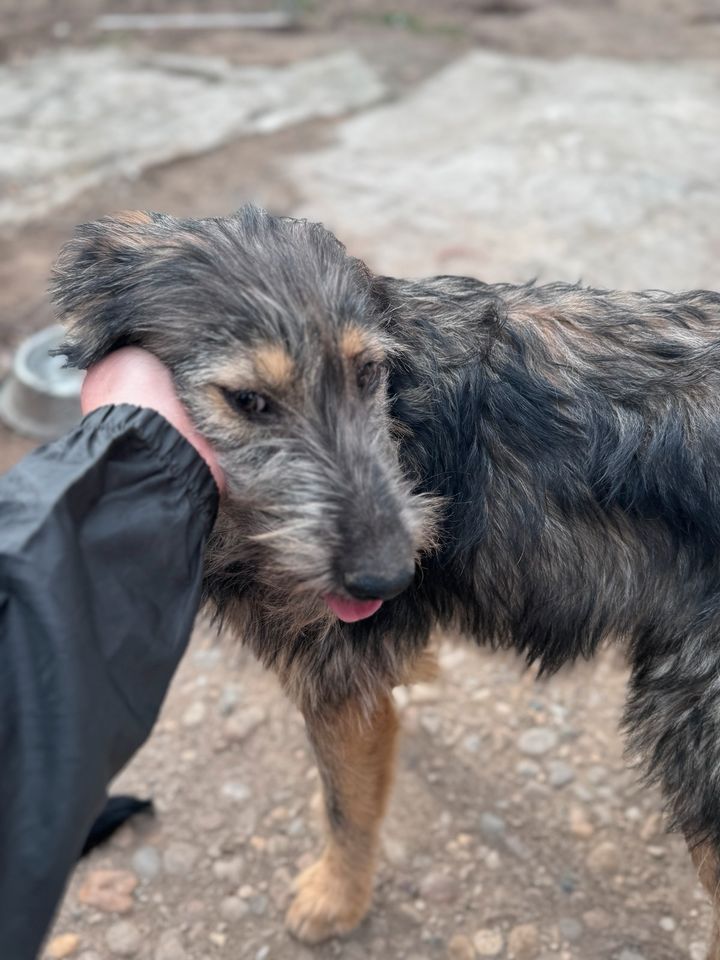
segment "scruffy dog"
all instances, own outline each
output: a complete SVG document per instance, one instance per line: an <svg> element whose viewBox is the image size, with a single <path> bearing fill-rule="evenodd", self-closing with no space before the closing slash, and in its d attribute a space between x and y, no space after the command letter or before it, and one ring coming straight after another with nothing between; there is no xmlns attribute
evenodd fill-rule
<svg viewBox="0 0 720 960"><path fill-rule="evenodd" d="M375 276L322 226L247 209L227 219L180 220L160 214L128 213L83 226L62 252L54 278L54 299L66 330L69 362L83 368L122 344L141 344L167 363L199 429L213 442L228 478L228 490L207 553L206 599L271 669L304 713L324 785L329 835L323 858L301 876L287 922L297 936L310 943L354 929L370 905L379 829L391 781L397 724L390 690L427 673L429 636L435 627L460 631L479 643L514 648L546 674L579 657L590 657L606 637L624 638L632 667L625 724L631 748L646 757L648 776L661 784L673 825L684 833L707 889L716 896L720 845L720 294L617 293L564 284L514 286L448 276L412 281ZM720 959L720 934L716 929L710 957Z"/></svg>

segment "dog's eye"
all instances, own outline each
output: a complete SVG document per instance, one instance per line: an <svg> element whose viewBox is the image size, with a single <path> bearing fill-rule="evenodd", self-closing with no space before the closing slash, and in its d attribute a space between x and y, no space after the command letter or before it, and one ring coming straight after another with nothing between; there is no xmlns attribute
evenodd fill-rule
<svg viewBox="0 0 720 960"><path fill-rule="evenodd" d="M382 370L382 365L376 361L368 361L359 368L357 374L357 383L360 390L364 392L372 390L379 382Z"/></svg>
<svg viewBox="0 0 720 960"><path fill-rule="evenodd" d="M254 391L234 391L225 389L224 394L230 406L235 410L246 415L253 416L263 414L268 412L270 408L269 402L266 397Z"/></svg>

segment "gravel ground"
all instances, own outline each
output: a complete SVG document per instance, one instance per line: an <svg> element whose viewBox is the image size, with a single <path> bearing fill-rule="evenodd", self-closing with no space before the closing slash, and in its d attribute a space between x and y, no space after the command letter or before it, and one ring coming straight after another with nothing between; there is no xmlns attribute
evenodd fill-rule
<svg viewBox="0 0 720 960"><path fill-rule="evenodd" d="M618 652L540 684L513 659L444 643L441 648L442 680L396 691L404 728L396 790L384 833L384 854L373 912L351 939L308 950L289 939L282 926L291 878L318 850L317 773L299 714L280 696L275 680L201 627L180 672L154 737L116 786L154 799L158 813L129 827L77 869L54 935L72 937L82 960L119 956L155 960L366 958L405 960L487 957L580 960L668 960L685 957L701 960L709 912L680 839L664 834L658 796L638 785L636 774L625 764L617 731L625 676Z"/></svg>
<svg viewBox="0 0 720 960"><path fill-rule="evenodd" d="M263 672L228 639L219 645L201 623L153 737L115 787L154 798L157 816L138 820L77 868L47 949L47 957L97 960L131 956L143 960L308 960L315 958L418 960L494 957L509 960L703 960L709 912L680 839L665 835L657 793L642 788L623 757L618 727L627 672L617 651L540 684L513 659L442 642L443 678L435 685L397 691L404 729L396 790L384 833L384 853L373 912L350 939L309 950L288 939L281 925L291 879L318 850L317 775L299 714L282 698L273 677ZM307 29L298 35L256 38L231 35L159 36L141 41L157 48L222 54L240 62L277 63L348 46L357 48L380 67L394 95L400 94L477 43L497 50L554 57L577 51L629 58L707 58L719 49L720 4L703 0L544 3L533 0L403 4L402 15L390 5L367 2L307 4ZM51 318L44 291L49 264L74 223L126 206L205 215L226 212L250 197L276 210L294 210L303 200L287 171L287 159L333 143L334 124L315 121L271 136L248 138L209 155L151 170L138 180L111 181L38 223L0 237L0 374L17 339ZM109 4L37 1L0 5L0 57L10 60L68 41L67 22L72 43L96 43L87 18ZM0 428L0 468L6 468L31 447Z"/></svg>

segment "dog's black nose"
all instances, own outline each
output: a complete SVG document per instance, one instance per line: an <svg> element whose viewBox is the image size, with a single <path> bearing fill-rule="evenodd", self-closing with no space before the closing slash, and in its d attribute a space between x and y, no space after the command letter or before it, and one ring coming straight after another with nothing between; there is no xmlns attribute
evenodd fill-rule
<svg viewBox="0 0 720 960"><path fill-rule="evenodd" d="M358 600L373 599L388 600L403 592L411 584L415 573L414 567L386 574L369 571L352 571L344 575L344 585L349 594Z"/></svg>

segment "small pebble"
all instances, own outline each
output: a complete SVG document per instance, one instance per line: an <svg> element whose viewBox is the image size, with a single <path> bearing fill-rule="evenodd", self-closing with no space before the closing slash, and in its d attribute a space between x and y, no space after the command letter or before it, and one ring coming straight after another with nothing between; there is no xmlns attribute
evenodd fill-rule
<svg viewBox="0 0 720 960"><path fill-rule="evenodd" d="M100 869L89 872L78 892L78 901L87 906L91 906L104 912L121 914L129 912L133 905L133 893L139 882L135 874L126 870Z"/></svg>
<svg viewBox="0 0 720 960"><path fill-rule="evenodd" d="M594 828L585 811L582 807L575 805L570 808L569 818L570 830L573 835L581 839L586 839L593 835Z"/></svg>
<svg viewBox="0 0 720 960"><path fill-rule="evenodd" d="M537 954L540 944L540 939L537 927L533 924L522 924L512 929L508 937L508 948L509 956L517 960L532 960Z"/></svg>
<svg viewBox="0 0 720 960"><path fill-rule="evenodd" d="M599 908L586 911L582 916L584 924L590 929L595 930L601 930L606 929L610 926L612 919L610 915L605 911Z"/></svg>
<svg viewBox="0 0 720 960"><path fill-rule="evenodd" d="M222 785L221 790L222 796L237 803L243 803L249 800L251 796L251 792L248 786L242 782L232 781Z"/></svg>
<svg viewBox="0 0 720 960"><path fill-rule="evenodd" d="M495 838L504 834L506 828L505 821L500 817L491 813L483 813L480 818L480 828L483 834L489 837Z"/></svg>
<svg viewBox="0 0 720 960"><path fill-rule="evenodd" d="M458 888L456 880L451 876L447 874L439 872L431 872L420 882L420 894L422 898L433 903L451 903L458 897Z"/></svg>
<svg viewBox="0 0 720 960"><path fill-rule="evenodd" d="M556 732L549 728L540 726L524 731L519 737L517 743L519 749L522 753L533 756L543 755L553 749L557 744L558 740L558 736Z"/></svg>
<svg viewBox="0 0 720 960"><path fill-rule="evenodd" d="M196 701L186 709L182 716L182 724L186 727L191 728L201 725L205 719L207 711L206 705L201 701Z"/></svg>
<svg viewBox="0 0 720 960"><path fill-rule="evenodd" d="M586 862L589 869L596 873L611 874L616 873L620 865L620 857L618 849L616 845L609 841L604 841L593 848L588 855Z"/></svg>
<svg viewBox="0 0 720 960"><path fill-rule="evenodd" d="M475 960L476 954L473 944L466 936L460 935L456 935L449 941L447 953L449 960Z"/></svg>
<svg viewBox="0 0 720 960"><path fill-rule="evenodd" d="M246 872L244 861L238 857L227 859L219 860L214 863L212 867L213 874L219 881L226 881L234 886L238 886L242 881Z"/></svg>
<svg viewBox="0 0 720 960"><path fill-rule="evenodd" d="M109 926L105 936L105 940L110 952L117 956L124 957L134 957L138 952L142 943L142 937L138 928L132 923L128 921L121 921Z"/></svg>
<svg viewBox="0 0 720 960"><path fill-rule="evenodd" d="M161 866L160 856L157 849L152 846L144 846L137 849L133 855L132 860L132 865L137 874L142 878L146 880L152 879L159 873Z"/></svg>
<svg viewBox="0 0 720 960"><path fill-rule="evenodd" d="M168 846L163 855L163 865L165 870L168 874L177 876L188 874L194 866L199 856L200 852L198 848L184 841L175 841Z"/></svg>
<svg viewBox="0 0 720 960"><path fill-rule="evenodd" d="M161 937L154 954L154 960L188 960L188 955L178 934L173 931L166 931Z"/></svg>
<svg viewBox="0 0 720 960"><path fill-rule="evenodd" d="M231 923L235 923L243 920L249 913L250 909L246 901L242 900L237 897L228 897L223 899L220 905L220 914L224 920Z"/></svg>
<svg viewBox="0 0 720 960"><path fill-rule="evenodd" d="M560 935L565 941L574 942L581 938L583 931L583 926L576 918L569 917L559 919L558 927Z"/></svg>
<svg viewBox="0 0 720 960"><path fill-rule="evenodd" d="M541 772L541 766L536 762L525 757L516 764L515 769L519 776L528 779L533 779L538 777Z"/></svg>
<svg viewBox="0 0 720 960"><path fill-rule="evenodd" d="M420 718L420 725L423 730L432 737L434 737L438 735L441 729L441 719L435 712L424 711Z"/></svg>
<svg viewBox="0 0 720 960"><path fill-rule="evenodd" d="M494 957L499 955L503 948L503 940L502 933L498 930L489 928L485 928L478 931L473 938L473 943L477 954L482 957Z"/></svg>
<svg viewBox="0 0 720 960"><path fill-rule="evenodd" d="M575 775L573 768L568 764L559 760L553 760L548 763L548 781L552 787L559 789L573 782Z"/></svg>
<svg viewBox="0 0 720 960"><path fill-rule="evenodd" d="M257 706L250 706L232 714L226 721L224 725L224 733L228 740L237 743L245 741L264 721L266 717L266 711Z"/></svg>
<svg viewBox="0 0 720 960"><path fill-rule="evenodd" d="M64 960L75 953L79 945L79 935L72 933L66 933L54 937L50 940L45 949L45 954L48 960Z"/></svg>
<svg viewBox="0 0 720 960"><path fill-rule="evenodd" d="M259 894L250 898L248 902L250 910L255 916L264 916L267 911L268 903L268 897L263 894Z"/></svg>

